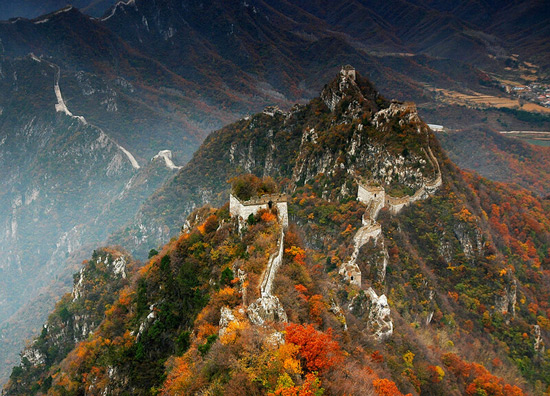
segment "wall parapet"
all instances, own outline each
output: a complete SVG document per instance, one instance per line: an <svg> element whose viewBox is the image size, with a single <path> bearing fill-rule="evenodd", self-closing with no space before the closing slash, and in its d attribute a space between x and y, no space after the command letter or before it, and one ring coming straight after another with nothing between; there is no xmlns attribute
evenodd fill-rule
<svg viewBox="0 0 550 396"><path fill-rule="evenodd" d="M241 205L246 206L260 205L265 204L269 204L269 202L275 203L288 202L288 196L285 194L265 194L260 197L251 199L246 201L242 201L236 197L235 198L239 201Z"/></svg>

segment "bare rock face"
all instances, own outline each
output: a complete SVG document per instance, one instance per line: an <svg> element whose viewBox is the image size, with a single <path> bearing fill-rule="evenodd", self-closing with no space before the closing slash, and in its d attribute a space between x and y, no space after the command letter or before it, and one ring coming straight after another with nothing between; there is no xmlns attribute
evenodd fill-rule
<svg viewBox="0 0 550 396"><path fill-rule="evenodd" d="M535 325L534 328L534 333L535 337L534 346L535 351L542 354L545 350L545 347L544 342L541 336L541 330L539 325Z"/></svg>
<svg viewBox="0 0 550 396"><path fill-rule="evenodd" d="M385 295L378 296L372 288L368 288L366 291L359 294L349 303L349 310L357 316L366 319L366 327L375 339L381 341L389 337L393 334L393 323L391 319L391 311Z"/></svg>
<svg viewBox="0 0 550 396"><path fill-rule="evenodd" d="M238 321L237 320L231 309L227 307L221 307L221 312L219 324L219 336L222 337L227 331L227 329L230 323L234 322Z"/></svg>
<svg viewBox="0 0 550 396"><path fill-rule="evenodd" d="M123 255L116 258L110 257L109 253L104 256L100 256L95 260L99 263L103 263L108 270L112 272L113 276L113 279L126 279L126 272L127 260ZM77 281L75 276L75 278L72 291L73 301L74 302L81 298L85 294L90 291L85 288L85 282L87 277L94 277L93 270L84 266L79 272Z"/></svg>
<svg viewBox="0 0 550 396"><path fill-rule="evenodd" d="M477 253L481 252L482 246L481 235L478 229L475 230L475 235L472 236L467 228L466 224L462 223L458 223L454 229L454 233L456 237L459 241L461 246L464 253L468 258L473 259Z"/></svg>
<svg viewBox="0 0 550 396"><path fill-rule="evenodd" d="M381 110L374 115L373 123L378 128L384 128L389 124L392 118L399 117L399 125L410 124L416 126L418 134L424 134L428 133L428 126L422 122L418 114L417 109L415 104L410 102L402 103L393 100L388 108Z"/></svg>
<svg viewBox="0 0 550 396"><path fill-rule="evenodd" d="M512 279L511 283L505 287L503 295L495 297L495 309L503 314L510 314L515 318L515 306L517 302L517 281L514 279Z"/></svg>
<svg viewBox="0 0 550 396"><path fill-rule="evenodd" d="M393 323L391 319L391 311L385 295L378 296L372 288L367 289L367 295L369 298L371 303L368 317L367 326L372 330L375 337L380 340L385 339L393 334Z"/></svg>
<svg viewBox="0 0 550 396"><path fill-rule="evenodd" d="M27 359L30 363L31 364L35 366L38 366L45 363L45 356L43 356L39 350L33 348L29 348L24 351L22 355L22 359Z"/></svg>
<svg viewBox="0 0 550 396"><path fill-rule="evenodd" d="M284 323L289 322L287 316L277 296L269 295L258 298L254 303L253 303L248 306L247 311L250 321L255 325L262 325L267 322L282 322Z"/></svg>
<svg viewBox="0 0 550 396"><path fill-rule="evenodd" d="M440 256L444 259L447 264L451 263L453 254L453 249L452 245L449 241L445 240L442 238L440 243L438 247L438 252Z"/></svg>
<svg viewBox="0 0 550 396"><path fill-rule="evenodd" d="M73 322L73 330L75 343L85 339L88 335L92 333L92 330L98 325L90 320L90 315L83 314L85 315L74 315Z"/></svg>
<svg viewBox="0 0 550 396"><path fill-rule="evenodd" d="M115 275L120 275L124 280L126 277L126 259L122 256L112 262L111 267L112 270Z"/></svg>
<svg viewBox="0 0 550 396"><path fill-rule="evenodd" d="M285 344L285 340L284 333L278 331L274 331L274 332L267 336L265 341L267 345L269 345L275 348L277 348L284 344Z"/></svg>
<svg viewBox="0 0 550 396"><path fill-rule="evenodd" d="M73 300L74 301L75 301L81 297L82 293L82 287L84 279L84 268L80 268L82 269L79 272L79 280L75 282L74 283L72 292Z"/></svg>

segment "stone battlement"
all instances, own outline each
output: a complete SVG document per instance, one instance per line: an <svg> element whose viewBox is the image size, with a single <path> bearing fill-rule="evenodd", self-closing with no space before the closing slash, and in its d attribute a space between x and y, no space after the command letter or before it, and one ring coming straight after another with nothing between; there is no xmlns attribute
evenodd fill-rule
<svg viewBox="0 0 550 396"><path fill-rule="evenodd" d="M284 113L279 107L275 105L276 106L268 106L264 108L263 113L264 114L274 117L276 114L284 114Z"/></svg>
<svg viewBox="0 0 550 396"><path fill-rule="evenodd" d="M386 204L389 205L395 205L408 204L410 201L414 196L394 197L387 195L386 198ZM418 189L417 194L419 190Z"/></svg>
<svg viewBox="0 0 550 396"><path fill-rule="evenodd" d="M368 181L362 182L360 184L361 188L365 189L368 193L374 194L381 193L385 191L384 187L379 186L374 184L369 179Z"/></svg>
<svg viewBox="0 0 550 396"><path fill-rule="evenodd" d="M243 201L239 200L240 203L245 206L258 205L269 204L269 202L275 203L286 202L288 201L288 198L286 194L268 194L264 195L261 195L263 196L257 198L253 198L247 201ZM237 199L239 198L234 197Z"/></svg>
<svg viewBox="0 0 550 396"><path fill-rule="evenodd" d="M417 107L416 103L412 102L404 102L402 105L405 110L408 110L412 112L417 113Z"/></svg>
<svg viewBox="0 0 550 396"><path fill-rule="evenodd" d="M415 102L402 102L395 99L391 99L391 105L393 105L395 109L398 109L402 111L409 110L413 112L417 112L417 107Z"/></svg>

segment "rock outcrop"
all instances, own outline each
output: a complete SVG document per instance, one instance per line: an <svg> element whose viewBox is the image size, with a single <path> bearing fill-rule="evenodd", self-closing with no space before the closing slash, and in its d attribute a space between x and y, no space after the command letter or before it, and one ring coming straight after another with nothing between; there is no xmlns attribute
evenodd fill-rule
<svg viewBox="0 0 550 396"><path fill-rule="evenodd" d="M368 317L367 326L378 340L384 340L393 334L393 323L391 319L391 311L385 295L378 296L372 288L368 288L366 293L370 300L369 314Z"/></svg>
<svg viewBox="0 0 550 396"><path fill-rule="evenodd" d="M249 320L255 325L263 325L269 322L288 322L287 316L277 296L270 295L261 297L247 307L247 312Z"/></svg>
<svg viewBox="0 0 550 396"><path fill-rule="evenodd" d="M361 290L350 302L348 306L349 311L358 317L364 320L366 325L365 330L378 341L382 341L393 335L393 323L391 317L391 311L385 295L379 295L370 287L366 290Z"/></svg>
<svg viewBox="0 0 550 396"><path fill-rule="evenodd" d="M22 368L29 371L42 369L58 363L64 356L58 352L72 350L75 345L91 336L105 317L105 307L112 305L123 287L128 286L129 260L125 254L112 248L104 248L95 251L90 261L84 263L83 268L74 276L74 280L72 293L61 300L43 328L41 334L22 353Z"/></svg>

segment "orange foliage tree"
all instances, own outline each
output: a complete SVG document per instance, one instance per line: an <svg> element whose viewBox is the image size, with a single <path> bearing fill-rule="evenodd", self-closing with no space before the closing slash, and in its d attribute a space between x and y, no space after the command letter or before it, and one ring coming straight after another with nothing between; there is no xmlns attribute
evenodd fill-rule
<svg viewBox="0 0 550 396"><path fill-rule="evenodd" d="M271 212L269 211L266 211L262 212L260 217L263 222L267 222L268 223L276 220L276 216Z"/></svg>
<svg viewBox="0 0 550 396"><path fill-rule="evenodd" d="M170 395L174 395L182 393L188 385L190 380L192 380L191 371L189 366L185 359L180 357L171 359L168 363L168 366L171 366L171 370L169 373L167 378L161 391L161 395L167 396Z"/></svg>
<svg viewBox="0 0 550 396"><path fill-rule="evenodd" d="M386 379L373 379L373 385L375 389L377 396L404 396L399 390L394 382L390 380ZM411 394L405 395L410 396Z"/></svg>
<svg viewBox="0 0 550 396"><path fill-rule="evenodd" d="M305 254L305 250L299 247L295 246L291 246L290 248L286 249L285 250L285 254L292 256L294 261L299 264L301 265L305 265L305 259L306 255Z"/></svg>
<svg viewBox="0 0 550 396"><path fill-rule="evenodd" d="M273 393L267 394L270 396L319 396L323 395L324 391L321 387L319 378L313 373L307 373L304 383L300 386L292 386L294 385L286 386L283 384Z"/></svg>
<svg viewBox="0 0 550 396"><path fill-rule="evenodd" d="M322 295L317 294L310 297L309 304L310 317L313 322L320 326L322 325L323 321L322 316L321 316L326 309L326 305L323 299Z"/></svg>

